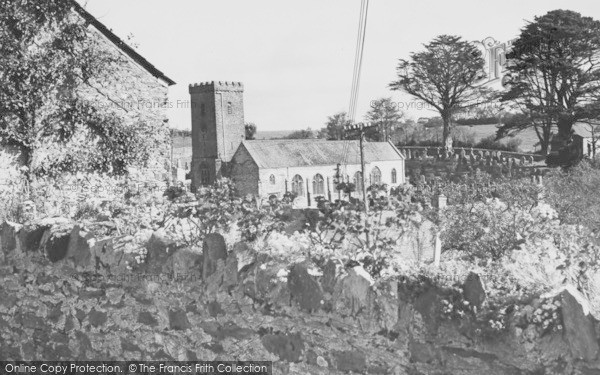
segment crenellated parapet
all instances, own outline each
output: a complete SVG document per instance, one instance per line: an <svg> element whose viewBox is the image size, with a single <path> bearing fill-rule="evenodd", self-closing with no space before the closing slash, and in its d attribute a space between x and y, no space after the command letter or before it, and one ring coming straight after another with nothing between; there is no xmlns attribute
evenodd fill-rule
<svg viewBox="0 0 600 375"><path fill-rule="evenodd" d="M243 92L244 88L243 83L239 82L227 81L211 81L207 82L195 83L189 85L189 94L197 93L201 93L217 91L222 91Z"/></svg>

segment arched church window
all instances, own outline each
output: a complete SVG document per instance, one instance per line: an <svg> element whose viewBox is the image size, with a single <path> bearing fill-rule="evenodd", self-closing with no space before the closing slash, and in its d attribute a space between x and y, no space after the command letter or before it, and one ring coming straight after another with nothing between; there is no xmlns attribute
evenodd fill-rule
<svg viewBox="0 0 600 375"><path fill-rule="evenodd" d="M313 179L313 193L317 195L325 195L324 179L322 175L320 174L316 174Z"/></svg>
<svg viewBox="0 0 600 375"><path fill-rule="evenodd" d="M230 116L233 112L232 103L230 102L228 102L227 107L227 112Z"/></svg>
<svg viewBox="0 0 600 375"><path fill-rule="evenodd" d="M269 180L269 181L271 185L275 185L276 181L276 180L274 175L270 175Z"/></svg>
<svg viewBox="0 0 600 375"><path fill-rule="evenodd" d="M397 183L397 172L395 168L393 168L391 172L391 182L393 183Z"/></svg>
<svg viewBox="0 0 600 375"><path fill-rule="evenodd" d="M292 193L293 193L298 196L303 196L304 194L303 180L301 176L299 175L295 175L292 180Z"/></svg>
<svg viewBox="0 0 600 375"><path fill-rule="evenodd" d="M378 167L374 167L371 173L371 184L381 184L381 180L382 174L381 176L381 171Z"/></svg>

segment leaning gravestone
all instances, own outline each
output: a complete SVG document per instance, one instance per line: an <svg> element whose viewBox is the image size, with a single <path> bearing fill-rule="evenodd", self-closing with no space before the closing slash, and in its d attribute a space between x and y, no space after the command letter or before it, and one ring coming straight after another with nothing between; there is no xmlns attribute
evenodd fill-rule
<svg viewBox="0 0 600 375"><path fill-rule="evenodd" d="M292 300L298 303L301 309L309 311L315 311L321 308L324 302L324 296L320 284L309 274L305 265L301 264L297 264L292 267L288 276L288 286Z"/></svg>
<svg viewBox="0 0 600 375"><path fill-rule="evenodd" d="M484 301L486 297L486 293L483 284L479 275L473 272L470 272L463 286L463 290L464 296L471 306L476 306L474 307L480 308Z"/></svg>
<svg viewBox="0 0 600 375"><path fill-rule="evenodd" d="M224 261L227 257L227 248L223 236L217 233L211 233L206 236L203 242L203 272L202 274L204 281L217 270L217 264L219 259Z"/></svg>
<svg viewBox="0 0 600 375"><path fill-rule="evenodd" d="M564 290L560 295L561 301L561 310L563 319L565 334L573 356L578 359L582 359L586 361L590 362L598 358L600 354L600 350L594 325L592 318L589 312L584 311L583 307L577 299L568 290ZM584 298L580 295L580 299Z"/></svg>
<svg viewBox="0 0 600 375"><path fill-rule="evenodd" d="M9 222L10 221L4 221L0 228L0 251L7 253L11 252L15 250L17 246L17 235L22 227L18 224Z"/></svg>

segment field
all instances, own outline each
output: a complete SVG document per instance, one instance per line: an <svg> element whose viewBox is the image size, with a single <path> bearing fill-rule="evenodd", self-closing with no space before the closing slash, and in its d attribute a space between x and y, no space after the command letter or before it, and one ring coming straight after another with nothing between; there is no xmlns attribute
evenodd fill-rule
<svg viewBox="0 0 600 375"><path fill-rule="evenodd" d="M539 142L534 129L528 129L514 136L514 138L521 139L521 143L519 147L521 151L526 152L532 152L536 150L539 150L539 146L534 146ZM497 130L496 125L474 125L470 126L456 126L456 128L464 131L474 133L476 142L491 135L495 135ZM502 140L505 142L511 139L507 137Z"/></svg>

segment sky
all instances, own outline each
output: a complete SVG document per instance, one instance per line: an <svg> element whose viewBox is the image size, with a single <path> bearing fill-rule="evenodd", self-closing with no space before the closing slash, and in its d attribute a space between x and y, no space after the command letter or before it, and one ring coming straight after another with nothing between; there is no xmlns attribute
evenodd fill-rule
<svg viewBox="0 0 600 375"><path fill-rule="evenodd" d="M188 86L192 83L210 81L239 81L244 83L245 122L254 122L260 131L291 130L323 127L328 117L349 107L360 6L359 0L91 0L78 0L92 14L123 39L132 34L139 53L178 84L169 88L169 99L173 107L168 113L171 126L180 129L191 129L190 109L178 104L189 100ZM442 34L457 35L472 41L481 41L488 36L504 42L517 37L521 28L535 17L555 9L569 9L600 20L600 0L509 0L490 2L474 0L424 0L418 1L370 0L356 120L363 120L372 100L390 96L398 108L404 110L406 118L431 117L437 115L428 106L406 94L389 90L388 84L395 79L398 60L423 49L423 44Z"/></svg>

